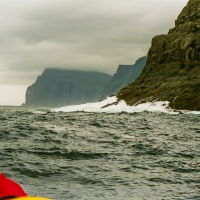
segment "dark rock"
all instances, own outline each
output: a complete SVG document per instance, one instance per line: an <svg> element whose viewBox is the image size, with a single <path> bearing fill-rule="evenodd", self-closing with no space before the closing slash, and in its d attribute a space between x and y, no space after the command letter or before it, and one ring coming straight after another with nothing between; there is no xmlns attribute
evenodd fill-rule
<svg viewBox="0 0 200 200"><path fill-rule="evenodd" d="M140 77L136 81L120 91L118 94L118 98L126 101L130 105L136 104L149 101L170 101L170 108L193 110L200 110L200 0L190 0L178 17L175 23L175 28L169 30L168 34L156 36L152 39L152 45L149 51L147 63Z"/></svg>
<svg viewBox="0 0 200 200"><path fill-rule="evenodd" d="M29 86L26 92L26 101L25 106L34 106L57 107L78 104L97 101L100 100L103 91L105 87L111 80L112 76L104 73L87 71L83 71L51 69L46 69L41 76L38 77L36 81L33 85Z"/></svg>

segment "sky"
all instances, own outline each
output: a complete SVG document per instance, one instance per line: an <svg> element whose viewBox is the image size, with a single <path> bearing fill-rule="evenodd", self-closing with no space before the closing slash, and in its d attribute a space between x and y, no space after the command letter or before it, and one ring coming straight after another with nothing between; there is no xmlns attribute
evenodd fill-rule
<svg viewBox="0 0 200 200"><path fill-rule="evenodd" d="M139 58L147 54L151 44L151 40L155 35L166 34L170 28L174 28L174 21L189 0L27 0L0 0L0 89L0 105L20 105L25 102L25 93L28 86L34 83L38 75L42 73L45 68L59 68L97 71L114 74L119 64L132 64Z"/></svg>

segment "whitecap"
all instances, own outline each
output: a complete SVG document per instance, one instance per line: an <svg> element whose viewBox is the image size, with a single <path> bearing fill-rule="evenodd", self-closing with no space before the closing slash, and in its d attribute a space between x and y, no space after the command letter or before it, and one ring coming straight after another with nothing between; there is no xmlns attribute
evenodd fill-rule
<svg viewBox="0 0 200 200"><path fill-rule="evenodd" d="M176 111L175 111L169 108L169 102L165 101L151 102L144 103L134 106L128 106L124 100L118 102L116 95L112 97L109 97L105 100L99 102L93 103L89 103L78 105L68 106L55 109L52 109L52 111L59 112L74 112L78 111L91 112L97 112L116 113L125 112L130 113L147 111L152 112L161 112L173 114L177 114L180 112Z"/></svg>

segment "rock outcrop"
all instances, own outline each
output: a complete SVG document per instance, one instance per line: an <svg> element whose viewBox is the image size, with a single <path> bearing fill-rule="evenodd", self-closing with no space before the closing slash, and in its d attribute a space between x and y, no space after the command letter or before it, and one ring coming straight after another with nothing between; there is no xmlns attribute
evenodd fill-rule
<svg viewBox="0 0 200 200"><path fill-rule="evenodd" d="M111 81L106 88L104 93L103 96L103 97L112 95L116 95L123 87L125 87L137 79L141 73L146 63L147 58L146 56L141 58L140 58L132 65L119 65L117 71L113 76Z"/></svg>
<svg viewBox="0 0 200 200"><path fill-rule="evenodd" d="M27 88L26 95L26 101L25 106L34 106L57 107L85 103L99 101L101 98L102 93L105 87L111 80L112 76L104 73L87 71L64 70L54 69L46 69L41 76L38 77L35 83Z"/></svg>
<svg viewBox="0 0 200 200"><path fill-rule="evenodd" d="M147 63L140 77L136 81L120 91L118 94L118 98L126 101L130 105L136 104L149 101L169 101L170 108L193 110L200 110L200 0L189 0L188 4L182 11L175 22L175 27L169 30L168 34L155 36L152 40L152 45L148 53L148 58Z"/></svg>

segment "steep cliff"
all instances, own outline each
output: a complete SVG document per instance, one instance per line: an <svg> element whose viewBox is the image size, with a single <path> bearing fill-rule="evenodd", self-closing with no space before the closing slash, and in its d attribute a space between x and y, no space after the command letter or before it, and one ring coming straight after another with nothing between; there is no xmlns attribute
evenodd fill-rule
<svg viewBox="0 0 200 200"><path fill-rule="evenodd" d="M146 63L147 58L145 57L141 57L143 58L139 58L133 65L119 65L119 66L116 73L113 76L110 83L109 83L104 92L103 96L106 96L115 95L124 87L125 87L137 79L141 73Z"/></svg>
<svg viewBox="0 0 200 200"><path fill-rule="evenodd" d="M156 36L152 39L152 45L149 51L147 63L140 77L126 88L122 89L118 94L118 98L126 101L130 105L136 104L149 101L170 101L170 107L177 109L200 110L200 0L189 0L188 4L182 11L175 22L175 28L169 30L168 34Z"/></svg>
<svg viewBox="0 0 200 200"><path fill-rule="evenodd" d="M46 69L41 76L38 77L36 81L33 85L29 86L26 92L26 101L25 106L42 106L57 107L69 105L78 104L89 102L92 102L100 100L103 91L105 87L111 80L112 76L104 73L96 72L67 70L51 69Z"/></svg>

